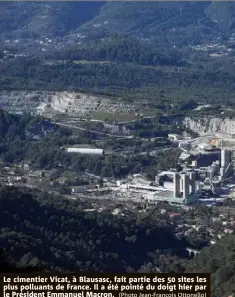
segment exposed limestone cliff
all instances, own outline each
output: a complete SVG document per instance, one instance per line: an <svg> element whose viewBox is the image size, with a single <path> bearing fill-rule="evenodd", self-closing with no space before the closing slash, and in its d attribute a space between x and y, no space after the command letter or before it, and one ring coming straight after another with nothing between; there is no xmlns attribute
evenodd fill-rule
<svg viewBox="0 0 235 297"><path fill-rule="evenodd" d="M112 113L116 112L123 113L135 113L136 111L137 103L133 104L127 104L118 100L112 100L109 98L89 94L70 92L58 92L36 91L0 91L0 108L2 108L12 112L34 112L43 113L48 105L52 111L65 113L66 111L69 115L75 113L76 115L85 116L95 111L103 111ZM181 116L179 117L176 116L172 117L165 117L163 120L168 124L184 125L186 127L200 135L220 133L230 135L235 134L235 119L201 116L199 117L185 117ZM120 129L120 127L112 127L112 129ZM106 127L106 129L110 129L110 127Z"/></svg>
<svg viewBox="0 0 235 297"><path fill-rule="evenodd" d="M9 111L16 112L25 112L23 111L32 112L43 112L48 105L53 111L71 114L76 114L82 116L88 115L89 113L103 111L113 113L118 112L135 113L135 104L125 104L119 100L112 100L108 98L101 96L81 93L69 92L59 92L37 91L0 91L0 107Z"/></svg>
<svg viewBox="0 0 235 297"><path fill-rule="evenodd" d="M188 117L183 117L181 123L191 130L199 134L199 135L212 134L218 133L231 134L229 135L235 134L235 119L231 119L227 118L224 119L215 117L200 117L196 118Z"/></svg>

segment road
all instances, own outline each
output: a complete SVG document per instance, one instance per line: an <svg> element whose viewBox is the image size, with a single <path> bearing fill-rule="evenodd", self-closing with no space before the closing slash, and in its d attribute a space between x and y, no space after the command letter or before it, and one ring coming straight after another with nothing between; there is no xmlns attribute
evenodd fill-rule
<svg viewBox="0 0 235 297"><path fill-rule="evenodd" d="M55 124L62 126L68 127L73 129L82 130L80 131L85 131L96 134L103 135L111 137L126 139L130 139L134 137L132 136L126 136L116 135L108 133L99 132L97 131L84 128L71 125L67 124L64 124L59 122L55 122Z"/></svg>

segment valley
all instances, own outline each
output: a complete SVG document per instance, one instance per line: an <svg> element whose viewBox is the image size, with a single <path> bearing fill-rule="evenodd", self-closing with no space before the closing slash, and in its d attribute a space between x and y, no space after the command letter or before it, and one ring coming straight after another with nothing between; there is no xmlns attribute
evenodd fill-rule
<svg viewBox="0 0 235 297"><path fill-rule="evenodd" d="M78 271L134 273L185 272L211 272L213 297L228 297L234 289L235 191L235 103L234 99L235 83L235 4L226 2L89 2L0 2L0 240L0 269L30 269L38 271Z"/></svg>

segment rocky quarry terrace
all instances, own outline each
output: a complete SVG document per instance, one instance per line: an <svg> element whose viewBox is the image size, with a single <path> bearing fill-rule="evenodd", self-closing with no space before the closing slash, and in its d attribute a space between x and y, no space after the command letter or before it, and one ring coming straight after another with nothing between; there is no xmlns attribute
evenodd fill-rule
<svg viewBox="0 0 235 297"><path fill-rule="evenodd" d="M199 134L199 135L214 134L219 132L222 133L229 135L234 135L235 133L235 120L233 119L226 118L224 119L216 117L197 117L199 118L184 117L182 121L182 124L186 126L186 127Z"/></svg>
<svg viewBox="0 0 235 297"><path fill-rule="evenodd" d="M136 112L136 106L129 104L123 104L120 99L116 100L112 100L106 97L99 96L80 93L70 92L57 92L35 91L2 91L0 94L0 107L13 112L18 112L20 113L24 111L43 113L48 107L52 111L62 113L75 114L79 116L85 116L93 112L99 112L101 111L113 113L120 112L118 113L126 112L124 113Z"/></svg>
<svg viewBox="0 0 235 297"><path fill-rule="evenodd" d="M143 112L143 108L140 103L130 104L124 103L120 98L112 99L106 97L74 92L66 92L30 91L0 91L0 107L11 112L21 113L25 111L34 113L43 114L48 117L52 114L66 113L70 115L85 117L90 115L94 112L122 113L131 114L138 112ZM223 133L229 135L235 135L235 120L227 118L223 119L218 117L181 117L173 118L171 123L183 125L200 135L219 133Z"/></svg>

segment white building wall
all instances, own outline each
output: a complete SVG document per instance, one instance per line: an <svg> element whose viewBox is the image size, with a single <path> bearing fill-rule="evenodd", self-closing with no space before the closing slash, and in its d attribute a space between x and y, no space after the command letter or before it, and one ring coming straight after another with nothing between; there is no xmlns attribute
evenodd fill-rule
<svg viewBox="0 0 235 297"><path fill-rule="evenodd" d="M104 151L102 150L104 149L100 149L84 148L67 148L67 152L70 153L74 153L87 154L102 155Z"/></svg>

